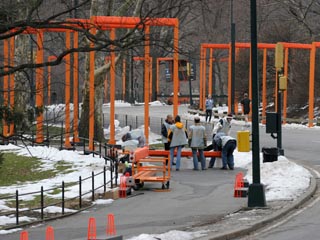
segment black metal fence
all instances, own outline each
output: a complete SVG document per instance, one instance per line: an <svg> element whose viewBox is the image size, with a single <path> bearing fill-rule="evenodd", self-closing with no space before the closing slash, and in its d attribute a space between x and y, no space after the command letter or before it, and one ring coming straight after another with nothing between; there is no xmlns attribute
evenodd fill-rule
<svg viewBox="0 0 320 240"><path fill-rule="evenodd" d="M10 203L11 208L8 210L0 212L0 216L4 216L11 217L15 214L15 223L4 226L4 229L8 229L37 222L56 218L60 216L69 215L70 213L65 211L67 207L76 211L76 212L88 207L98 196L98 194L105 194L109 188L113 188L118 185L118 162L119 164L118 153L116 150L118 146L105 144L95 144L95 146L99 146L97 151L90 151L86 150L86 140L83 138L83 154L90 154L97 155L102 158L103 158L106 164L103 168L103 170L97 173L92 172L90 176L83 178L79 175L79 179L72 182L66 183L62 181L61 185L53 188L44 189L42 185L38 191L23 193L19 193L19 190L16 190L15 194L0 197L0 200L4 200L6 203ZM78 193L76 197L66 198L66 189L69 187L74 187L78 186ZM45 214L45 208L55 206L61 207L61 212L52 214L49 213ZM60 195L60 198L55 197L53 202L53 198L47 199L45 194L56 193L57 191ZM91 190L83 190L83 182L91 181ZM99 176L103 176L103 184L97 186L95 183L95 179ZM32 196L32 207L25 206L25 204L30 204L30 201L24 200L26 196ZM19 220L25 217L29 217L32 221ZM109 180L107 182L107 174L110 174Z"/></svg>

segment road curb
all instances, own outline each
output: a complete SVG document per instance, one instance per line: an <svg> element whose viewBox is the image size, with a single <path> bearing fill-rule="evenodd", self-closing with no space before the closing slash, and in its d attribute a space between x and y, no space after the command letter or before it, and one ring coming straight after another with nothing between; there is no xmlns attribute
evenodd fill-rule
<svg viewBox="0 0 320 240"><path fill-rule="evenodd" d="M244 236L261 228L274 221L284 217L292 211L307 202L314 194L317 189L317 184L316 179L317 177L313 169L305 166L304 167L308 169L312 176L310 179L310 185L306 192L304 193L297 199L291 204L287 207L286 207L281 210L275 212L277 213L272 214L252 225L248 227L245 227L231 230L220 234L208 235L203 238L198 238L200 239L213 240L220 240L235 239L233 238Z"/></svg>

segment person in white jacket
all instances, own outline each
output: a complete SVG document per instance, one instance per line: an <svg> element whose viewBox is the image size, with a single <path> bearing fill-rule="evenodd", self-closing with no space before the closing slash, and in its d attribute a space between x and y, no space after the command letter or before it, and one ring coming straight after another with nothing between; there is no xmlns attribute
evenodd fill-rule
<svg viewBox="0 0 320 240"><path fill-rule="evenodd" d="M214 139L216 135L230 135L231 126L231 122L233 118L232 114L228 114L226 117L222 118L216 123L212 132L212 142L213 148L215 151L219 151L221 146L222 145L218 146L216 145ZM214 167L215 159L216 159L215 157L211 157L208 168L212 168Z"/></svg>
<svg viewBox="0 0 320 240"><path fill-rule="evenodd" d="M206 132L205 127L200 124L200 118L195 116L194 121L194 125L190 126L189 131L188 138L189 136L189 146L191 147L193 156L193 162L194 166L193 170L198 170L198 163L200 159L202 170L206 170L206 162L203 151L206 146ZM198 152L199 154L199 160L198 157Z"/></svg>
<svg viewBox="0 0 320 240"><path fill-rule="evenodd" d="M233 153L237 146L237 142L236 139L230 136L227 136L223 134L217 134L214 139L216 144L222 148L222 161L223 165L221 169L224 170L228 170L227 165L231 171L232 170L234 169L234 158Z"/></svg>

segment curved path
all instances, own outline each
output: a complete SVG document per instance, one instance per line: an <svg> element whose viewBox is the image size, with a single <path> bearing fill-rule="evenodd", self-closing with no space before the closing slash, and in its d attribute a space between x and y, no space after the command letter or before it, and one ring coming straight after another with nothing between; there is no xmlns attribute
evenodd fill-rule
<svg viewBox="0 0 320 240"><path fill-rule="evenodd" d="M105 238L106 217L109 212L115 214L117 232L127 237L134 236L144 233L157 233L164 232L175 229L187 229L191 226L197 226L207 223L213 223L228 213L233 212L241 207L246 206L246 199L236 199L232 197L234 177L238 171L223 171L216 169L196 172L191 170L192 166L191 159L187 159L183 161L182 170L178 172L173 171L172 176L171 187L172 191L168 192L164 192L146 191L142 194L125 199L118 200L109 205L101 206L96 206L89 211L78 214L71 217L50 222L45 224L54 226L55 232L55 239L72 239L76 240L85 239L87 234L87 230L88 218L92 216L96 218L97 222L97 237L101 239ZM319 130L301 129L295 129L283 128L283 147L288 158L313 165L317 165L320 159L319 142ZM276 141L266 134L264 127L260 127L260 147L276 147ZM45 225L28 229L30 240L44 239ZM173 112L171 106L166 106L162 107L150 107L151 115L165 118L166 114ZM134 108L117 108L116 113L133 114L139 114L143 115L143 107L136 107ZM1 235L1 240L12 240L20 238L18 233ZM241 126L233 126L233 131L232 135L235 135L236 131L241 130ZM181 114L186 111L186 107L181 106L179 110ZM313 214L314 220L318 223L320 219L316 219L317 214ZM159 184L150 185L150 187L160 188ZM320 209L316 208L309 212L315 211L319 212ZM278 239L275 235L272 239ZM310 223L311 219L306 223Z"/></svg>

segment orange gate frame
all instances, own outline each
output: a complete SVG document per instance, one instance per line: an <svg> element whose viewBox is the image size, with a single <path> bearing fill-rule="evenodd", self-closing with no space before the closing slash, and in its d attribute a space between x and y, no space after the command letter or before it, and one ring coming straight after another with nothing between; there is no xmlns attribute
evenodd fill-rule
<svg viewBox="0 0 320 240"><path fill-rule="evenodd" d="M178 29L179 23L177 18L151 18L146 20L145 25L145 32L146 36L145 43L145 68L144 77L145 81L144 92L144 100L145 104L144 107L145 113L144 117L145 135L148 143L149 131L149 86L150 78L149 80L150 52L150 46L149 42L150 26L165 26L174 27L174 54L173 52L174 60L174 89L178 89L178 35L179 31ZM93 35L96 29L106 30L110 30L110 40L115 40L115 28L135 28L141 24L141 19L136 17L95 16L90 18L90 23L95 27L91 29ZM115 104L114 102L115 98L115 55L114 51L111 51L110 87L110 137L109 144L115 144L115 124L114 126L115 114L114 110ZM89 119L89 150L94 150L93 140L94 136L94 54L93 50L90 54L90 83L89 104L90 108ZM174 92L174 106L173 113L175 116L178 112L178 98L177 91ZM88 19L76 19L75 20L87 23ZM113 50L114 46L112 44L109 49ZM94 47L93 42L90 47Z"/></svg>
<svg viewBox="0 0 320 240"><path fill-rule="evenodd" d="M44 55L43 44L44 32L64 32L66 35L66 40L65 42L67 51L70 47L70 36L71 30L59 28L38 29L32 28L28 28L21 34L36 34L37 38L36 64L40 64L44 62ZM69 138L70 134L70 71L70 64L71 56L67 55L65 58L66 74L65 79L66 83L65 92L66 115L65 122L65 147L70 148L71 146ZM44 67L39 67L35 69L36 73L36 104L35 104L37 108L43 107L44 103L44 96L43 92L44 86ZM36 123L36 142L41 144L44 140L43 131L43 113L41 112L37 114ZM14 74L11 74L10 77L10 103L13 107L14 97ZM78 113L77 108L75 108L74 115L74 128L75 140L78 136ZM14 60L14 48L11 48L9 53L10 55L10 64L14 65L13 58ZM51 83L51 66L48 66L48 84L52 84ZM77 93L74 95L74 104L78 106L78 94L76 89L73 91ZM74 76L75 87L79 86L78 85L78 75L77 72ZM8 51L6 47L6 40L4 40L4 55L7 56L8 55ZM48 103L50 103L51 90L50 85L48 87ZM4 124L3 133L6 137L8 130L6 124ZM10 127L10 131L9 135L12 135L14 126L11 123ZM56 57L54 56L49 56L47 61L53 61ZM14 46L14 36L10 40L11 46ZM74 55L75 60L75 64L78 64L77 54ZM7 97L4 93L4 102L7 103ZM6 83L7 76L5 76L4 87L5 88L7 84ZM74 39L76 43L78 40L76 36ZM6 62L4 59L4 63L6 66ZM77 36L78 32L74 35Z"/></svg>
<svg viewBox="0 0 320 240"><path fill-rule="evenodd" d="M174 89L178 89L178 45L179 23L177 18L151 18L146 20L145 27L146 40L145 41L145 96L145 133L147 140L149 135L148 129L149 123L149 82L150 76L149 72L150 58L150 46L149 42L150 26L165 26L174 27L174 54ZM85 28L90 28L91 33L95 34L97 28L106 30L110 30L110 39L115 40L115 28L134 28L141 24L141 19L136 17L118 17L94 16L89 19L79 19L85 23ZM78 33L68 29L43 29L39 30L32 28L28 28L23 34L37 34L37 53L36 64L43 63L43 37L44 32L66 32L66 49L71 49L71 40L70 33L74 32L74 47L78 47ZM89 123L89 149L94 150L93 140L94 136L94 58L95 54L92 50L90 53L89 94L89 106L90 110ZM65 57L66 61L66 79L65 98L66 108L65 147L67 148L71 147L69 138L70 126L70 63L71 57L69 54ZM110 73L111 77L110 96L111 107L110 114L110 143L115 143L114 109L115 77L115 58L114 45L111 45L111 69ZM43 67L36 69L36 107L43 107ZM78 81L78 64L77 53L75 56L74 78L75 82L74 91L76 92L74 102L76 107L74 112L75 116L75 120L74 129L76 134L74 140L78 140L78 126L77 122L78 110L78 95L77 91ZM37 116L37 127L36 142L43 143L43 115L42 113ZM9 47L5 39L4 46L4 55L10 58L13 66L14 48L9 52ZM178 114L178 98L177 91L174 92L174 115ZM8 89L8 76L5 76L4 89ZM10 76L10 86L14 86L14 75ZM8 133L8 128L4 127L3 132L6 137ZM5 92L4 97L5 103L8 103L8 96ZM14 90L10 96L10 101L14 96ZM14 38L9 39L13 46L14 42ZM10 65L5 63L9 60L4 59L5 67ZM13 134L13 124L10 128ZM91 41L91 47L95 47ZM70 22L68 25L75 24ZM74 21L72 18L68 21ZM14 104L12 99L11 104ZM95 27L91 28L93 24Z"/></svg>
<svg viewBox="0 0 320 240"><path fill-rule="evenodd" d="M288 53L289 48L296 49L310 49L310 59L309 82L309 122L308 126L310 127L314 126L313 122L314 116L314 90L315 68L315 58L316 48L320 48L320 42L314 42L311 44L289 43L282 43L284 47L284 75L288 77L288 66L289 62ZM231 104L231 90L230 86L231 82L231 73L230 75L231 67L231 53L230 55L231 48L231 44L211 44L205 43L201 44L200 55L200 108L202 108L204 104L205 98L205 94L206 86L205 88L206 78L206 49L209 48L210 50L210 59L212 59L212 54L211 49L229 49L229 53L228 92L228 106L232 105ZM263 57L262 80L262 117L264 118L266 114L267 99L266 98L266 75L267 53L267 49L275 49L276 44L259 43L258 46L259 49L263 49ZM287 107L287 91L284 92L283 113L283 118L286 119L287 115L286 109ZM236 48L250 48L250 43L236 43ZM249 74L249 96L251 99L251 74ZM276 77L276 82L275 93L277 93L278 89L278 85L277 76ZM275 102L275 106L277 106L277 94L275 94ZM209 69L213 70L212 68L209 64ZM210 73L209 75L209 85L210 83ZM250 70L251 68L251 60L250 62ZM210 94L210 88L209 91Z"/></svg>

